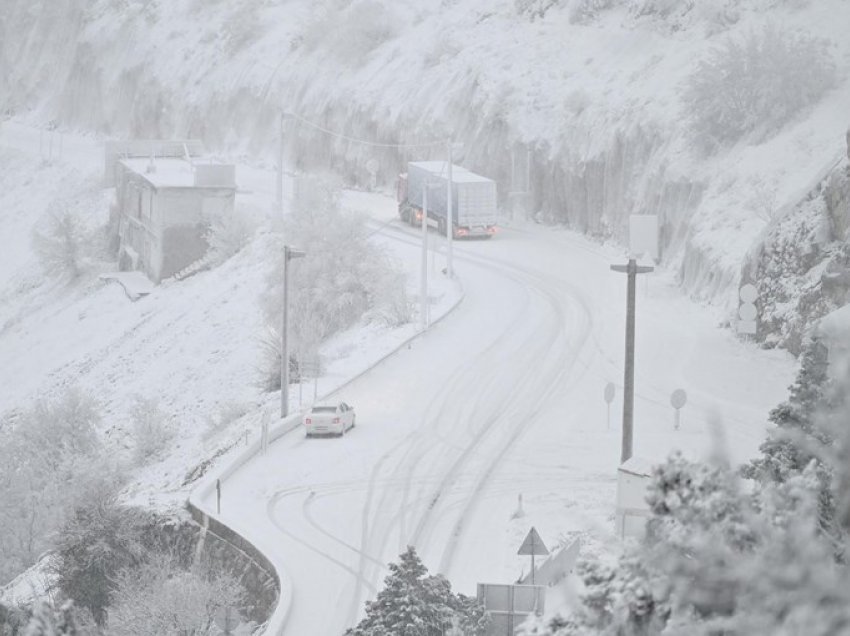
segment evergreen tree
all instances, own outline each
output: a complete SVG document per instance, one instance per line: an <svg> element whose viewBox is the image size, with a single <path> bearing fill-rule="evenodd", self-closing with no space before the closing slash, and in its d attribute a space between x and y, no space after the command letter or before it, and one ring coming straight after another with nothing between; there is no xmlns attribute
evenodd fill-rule
<svg viewBox="0 0 850 636"><path fill-rule="evenodd" d="M801 474L812 461L820 484L818 513L822 529L834 535L833 521L835 514L835 503L831 487L832 479L830 464L822 461L821 451L833 445L833 436L822 423L824 414L829 407L827 396L831 393L828 374L827 349L815 339L803 351L800 370L794 383L789 389L789 399L771 411L769 419L776 427L760 447L762 456L754 460L741 471L743 476L764 483L784 483L790 478Z"/></svg>
<svg viewBox="0 0 850 636"><path fill-rule="evenodd" d="M487 623L483 608L473 599L452 593L450 583L440 575L432 576L427 574L427 569L422 563L413 547L409 546L401 556L399 563L389 564L390 573L385 579L385 585L374 600L366 603L366 617L355 627L346 632L346 636L441 636L452 628L452 618L457 617L464 634L471 636L483 636Z"/></svg>

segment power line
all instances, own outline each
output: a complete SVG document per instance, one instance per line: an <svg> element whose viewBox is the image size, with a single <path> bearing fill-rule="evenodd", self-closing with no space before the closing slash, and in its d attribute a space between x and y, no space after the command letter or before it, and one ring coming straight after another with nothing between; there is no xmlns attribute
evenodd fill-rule
<svg viewBox="0 0 850 636"><path fill-rule="evenodd" d="M286 113L286 116L290 117L314 129L331 136L354 143L375 147L390 148L418 148L437 147L445 145L445 141L434 142L415 144L395 144L375 142L357 138L342 134L324 127L293 113Z"/></svg>

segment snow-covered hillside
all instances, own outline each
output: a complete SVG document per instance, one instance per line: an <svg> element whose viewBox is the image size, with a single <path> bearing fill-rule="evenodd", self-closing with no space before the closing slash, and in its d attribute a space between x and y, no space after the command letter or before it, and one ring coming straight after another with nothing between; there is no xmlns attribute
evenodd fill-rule
<svg viewBox="0 0 850 636"><path fill-rule="evenodd" d="M499 179L502 192L532 190L530 210L588 233L625 239L629 213L657 213L661 216L665 259L679 266L682 283L695 295L728 302L745 254L769 219L802 199L841 153L849 115L850 11L842 0L776 0L660 2L652 0L548 1L380 2L376 0L172 2L112 0L37 3L9 0L0 46L4 105L36 122L55 120L62 126L100 131L115 136L201 136L211 147L271 155L282 110L341 132L381 142L421 143L450 138L464 142L463 163ZM775 129L761 129L706 154L697 149L694 107L686 104L686 88L693 73L720 48L764 32L766 58L783 54L774 43L821 37L827 46L808 74L835 67L828 92L806 106L804 88L791 85L782 96L804 105ZM355 145L290 119L285 128L294 159L302 164L340 167L353 180L365 180L367 159L377 159L382 180L390 183L405 159L441 155L441 146L396 149Z"/></svg>

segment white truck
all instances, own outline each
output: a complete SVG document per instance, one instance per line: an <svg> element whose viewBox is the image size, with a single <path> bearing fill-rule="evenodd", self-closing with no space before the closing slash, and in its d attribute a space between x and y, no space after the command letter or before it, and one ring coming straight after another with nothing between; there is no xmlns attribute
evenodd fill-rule
<svg viewBox="0 0 850 636"><path fill-rule="evenodd" d="M447 233L448 213L447 206L448 164L444 161L408 162L408 171L399 176L397 192L399 215L404 222L419 226L424 216L424 189L428 186L427 207L427 220L430 225L435 225L443 235ZM453 236L457 238L479 237L488 238L497 232L497 194L496 183L492 180L476 174L456 165L452 165L452 214Z"/></svg>

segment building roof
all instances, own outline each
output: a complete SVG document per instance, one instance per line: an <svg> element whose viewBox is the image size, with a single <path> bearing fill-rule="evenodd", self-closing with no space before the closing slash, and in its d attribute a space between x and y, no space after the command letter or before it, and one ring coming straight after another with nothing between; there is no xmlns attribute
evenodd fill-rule
<svg viewBox="0 0 850 636"><path fill-rule="evenodd" d="M151 171L147 171L152 162L149 157L145 158L123 158L119 162L131 171L144 179L156 189L169 188L195 188L204 187L237 189L234 183L207 184L198 184L196 177L196 166L183 158L169 157L155 157L153 162L155 169ZM210 164L214 166L225 167L225 164ZM198 163L199 166L211 165Z"/></svg>
<svg viewBox="0 0 850 636"><path fill-rule="evenodd" d="M480 183L492 182L492 180L472 172L456 164L452 164L452 181L456 183L461 183L482 182ZM447 161L421 161L419 162L410 162L410 164L416 167L429 172L436 176L447 176Z"/></svg>

